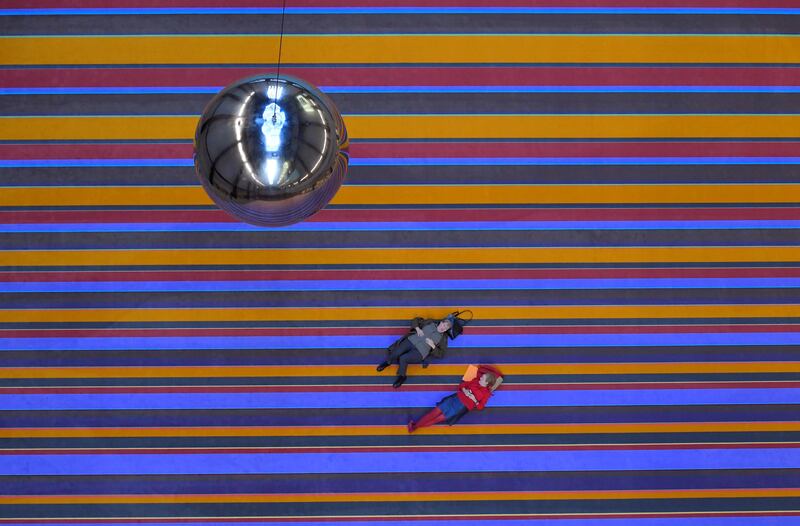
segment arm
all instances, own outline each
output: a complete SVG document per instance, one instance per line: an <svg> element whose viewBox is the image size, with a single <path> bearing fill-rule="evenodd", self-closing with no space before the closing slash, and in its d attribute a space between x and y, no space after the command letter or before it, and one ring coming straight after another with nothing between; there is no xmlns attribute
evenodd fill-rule
<svg viewBox="0 0 800 526"><path fill-rule="evenodd" d="M481 386L478 379L480 376L468 382L462 382L461 387L467 388L470 392L472 396L468 396L475 404L473 409L482 410L493 393L493 389ZM484 370L482 373L479 367L479 374L483 374Z"/></svg>
<svg viewBox="0 0 800 526"><path fill-rule="evenodd" d="M483 364L478 367L478 377L487 372L493 374L497 379L490 389L492 393L501 385L503 381L503 377L502 373L498 368L488 365Z"/></svg>
<svg viewBox="0 0 800 526"><path fill-rule="evenodd" d="M478 401L476 401L476 405L475 409L480 410L482 410L485 406L488 400L491 396L491 391L487 392L486 396L481 399Z"/></svg>
<svg viewBox="0 0 800 526"><path fill-rule="evenodd" d="M438 344L432 348L431 355L435 358L443 358L448 347L448 338L446 335L442 335L442 337Z"/></svg>
<svg viewBox="0 0 800 526"><path fill-rule="evenodd" d="M471 390L467 387L461 387L461 390L464 394L468 398L473 401L474 405L475 403L475 408L478 408L479 404L478 400L477 399Z"/></svg>
<svg viewBox="0 0 800 526"><path fill-rule="evenodd" d="M490 388L491 392L493 392L501 385L503 381L503 377L501 376L499 377L497 377L497 379L493 386Z"/></svg>

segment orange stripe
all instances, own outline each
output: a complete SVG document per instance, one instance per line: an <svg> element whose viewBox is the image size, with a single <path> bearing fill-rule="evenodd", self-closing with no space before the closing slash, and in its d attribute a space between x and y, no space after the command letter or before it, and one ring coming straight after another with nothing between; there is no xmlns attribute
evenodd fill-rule
<svg viewBox="0 0 800 526"><path fill-rule="evenodd" d="M265 426L229 427L140 427L118 428L114 427L74 428L10 428L0 429L0 438L6 439L23 438L118 438L151 437L296 437L358 436L390 436L407 434L405 426L291 426L269 427ZM419 433L433 435L523 435L627 433L700 433L723 432L791 432L800 431L800 422L688 422L684 423L652 422L651 423L561 424L460 425L456 427L434 427L419 429Z"/></svg>
<svg viewBox="0 0 800 526"><path fill-rule="evenodd" d="M94 504L146 504L169 503L279 503L296 502L303 503L326 502L404 502L427 501L491 501L566 500L605 500L707 498L745 498L800 497L800 488L737 488L733 489L627 490L559 491L477 492L332 493L290 494L211 494L151 495L38 495L0 496L0 505Z"/></svg>
<svg viewBox="0 0 800 526"><path fill-rule="evenodd" d="M469 264L554 264L577 263L590 264L613 263L783 263L800 261L800 247L790 246L646 246L618 247L597 246L593 247L458 247L346 248L294 248L142 249L0 250L0 266L32 267L51 266L55 262L62 266L194 266L201 262L206 265L324 265L347 264L367 266L376 265L410 265L435 263L460 265Z"/></svg>
<svg viewBox="0 0 800 526"><path fill-rule="evenodd" d="M305 307L247 308L199 308L195 309L165 308L138 309L132 308L84 309L0 309L0 319L6 322L32 323L37 322L58 323L81 322L188 322L255 321L313 321L401 320L405 322L417 316L429 318L440 318L457 309L457 306L338 307L334 308L325 307L309 308ZM800 305L788 304L765 304L713 305L573 305L489 306L472 307L476 318L484 320L549 319L702 318L779 318L800 317Z"/></svg>

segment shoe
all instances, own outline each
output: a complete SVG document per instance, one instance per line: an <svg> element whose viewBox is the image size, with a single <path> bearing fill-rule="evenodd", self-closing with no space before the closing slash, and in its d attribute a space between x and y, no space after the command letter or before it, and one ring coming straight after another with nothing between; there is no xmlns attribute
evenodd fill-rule
<svg viewBox="0 0 800 526"><path fill-rule="evenodd" d="M376 367L376 371L379 372L383 371L384 369L390 365L389 362L384 361Z"/></svg>
<svg viewBox="0 0 800 526"><path fill-rule="evenodd" d="M408 434L409 433L413 433L415 431L416 427L416 423L414 420L410 420L407 425Z"/></svg>
<svg viewBox="0 0 800 526"><path fill-rule="evenodd" d="M404 375L399 375L401 376L397 376L393 384L393 388L398 388L404 383L408 376Z"/></svg>

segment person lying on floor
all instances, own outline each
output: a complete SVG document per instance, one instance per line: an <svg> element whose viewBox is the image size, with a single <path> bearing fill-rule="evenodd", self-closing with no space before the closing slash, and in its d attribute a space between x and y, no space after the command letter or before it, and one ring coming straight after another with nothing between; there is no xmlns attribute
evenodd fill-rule
<svg viewBox="0 0 800 526"><path fill-rule="evenodd" d="M375 368L379 373L392 364L398 364L397 376L393 384L394 388L399 388L407 378L407 365L422 363L423 367L427 367L427 359L431 356L435 358L442 358L447 348L448 337L447 333L453 326L453 322L449 317L438 321L416 317L412 322L408 334L394 342L387 350L387 358Z"/></svg>
<svg viewBox="0 0 800 526"><path fill-rule="evenodd" d="M453 425L468 412L474 410L482 410L493 393L503 381L503 374L496 368L489 365L480 365L474 378L470 380L461 382L456 393L443 398L435 407L416 421L412 420L407 424L408 433L412 433L417 429L445 422L449 425Z"/></svg>

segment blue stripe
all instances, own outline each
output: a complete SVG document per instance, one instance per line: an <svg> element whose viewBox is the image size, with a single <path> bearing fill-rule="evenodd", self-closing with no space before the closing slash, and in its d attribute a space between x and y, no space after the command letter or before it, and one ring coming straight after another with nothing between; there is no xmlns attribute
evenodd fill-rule
<svg viewBox="0 0 800 526"><path fill-rule="evenodd" d="M35 88L0 88L0 95L53 95L112 94L204 94L214 94L221 90L223 86L217 87L57 87Z"/></svg>
<svg viewBox="0 0 800 526"><path fill-rule="evenodd" d="M481 230L516 231L521 230L663 230L696 229L706 230L715 229L791 229L800 228L800 221L787 220L783 221L765 220L740 221L736 220L720 221L529 221L489 222L430 222L426 221L412 222L305 222L281 228L285 231L302 231L317 232L340 231L406 231L419 229L460 231ZM50 232L195 232L199 231L210 232L263 231L263 228L240 222L232 223L116 223L98 224L92 223L60 224L0 224L0 233Z"/></svg>
<svg viewBox="0 0 800 526"><path fill-rule="evenodd" d="M426 86L320 86L322 90L328 93L461 93L800 93L800 86L657 86L523 86ZM215 94L225 86L151 86L149 87L88 87L0 88L0 95L31 95L132 94Z"/></svg>
<svg viewBox="0 0 800 526"><path fill-rule="evenodd" d="M800 164L800 157L790 157L785 157L488 157L430 157L350 158L350 166L517 166L578 166L601 165L791 165ZM137 159L22 159L0 160L0 168L78 167L194 167L192 158L178 159Z"/></svg>
<svg viewBox="0 0 800 526"><path fill-rule="evenodd" d="M661 7L334 7L330 8L320 7L287 7L285 11L289 15L318 14L323 15L382 14L609 14L613 15L660 14L712 15L717 14L762 15L794 15L800 13L799 8L772 8L694 7L669 8ZM49 16L72 15L194 15L281 14L281 8L213 7L198 7L194 8L101 8L0 9L0 16Z"/></svg>
<svg viewBox="0 0 800 526"><path fill-rule="evenodd" d="M183 159L30 159L8 160L0 160L0 168L36 168L59 167L190 167L194 166L193 159L189 158Z"/></svg>
<svg viewBox="0 0 800 526"><path fill-rule="evenodd" d="M658 278L624 279L486 279L346 280L280 280L258 281L145 281L51 282L0 282L0 293L72 293L183 292L288 291L421 290L594 290L617 289L677 289L800 288L800 278Z"/></svg>
<svg viewBox="0 0 800 526"><path fill-rule="evenodd" d="M429 408L442 398L454 392L455 385L453 390L439 391L349 392L227 393L192 393L144 394L136 393L114 394L70 394L0 395L0 411L63 410L172 410L283 409ZM565 407L650 406L697 405L800 404L800 389L784 388L760 389L593 390L512 391L499 389L488 402L490 407ZM389 383L394 375L383 373Z"/></svg>
<svg viewBox="0 0 800 526"><path fill-rule="evenodd" d="M703 449L595 451L555 451L397 452L325 454L304 453L250 454L146 454L128 455L121 451L114 454L38 455L4 455L0 464L0 475L56 476L61 475L227 474L360 473L480 472L537 471L555 472L568 471L622 470L627 471L722 469L787 469L800 467L800 448L751 448L747 449Z"/></svg>
<svg viewBox="0 0 800 526"><path fill-rule="evenodd" d="M60 351L83 350L177 350L200 349L269 349L384 349L395 340L395 336L292 336L182 337L138 337L116 338L112 337L64 338L0 338L0 351L23 350L56 350ZM646 334L533 334L471 335L467 338L461 338L450 347L473 348L546 347L704 346L717 346L800 345L800 332L728 333L705 333Z"/></svg>

